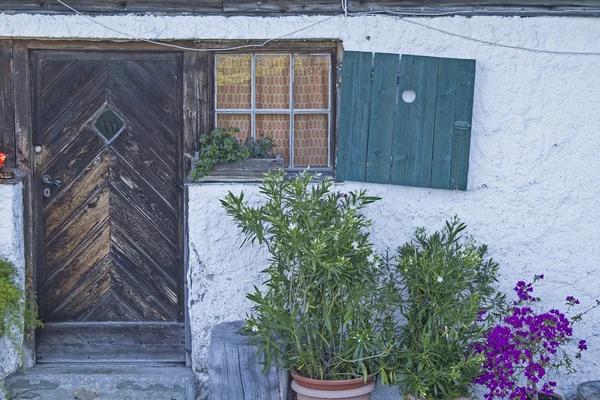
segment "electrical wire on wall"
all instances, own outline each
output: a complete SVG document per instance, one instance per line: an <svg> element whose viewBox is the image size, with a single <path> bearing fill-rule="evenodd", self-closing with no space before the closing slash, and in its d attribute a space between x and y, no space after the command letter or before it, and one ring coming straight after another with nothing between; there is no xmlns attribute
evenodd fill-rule
<svg viewBox="0 0 600 400"><path fill-rule="evenodd" d="M403 18L406 17L415 17L415 13L407 13L394 10L383 10L363 12L350 12L348 9L348 0L341 0L341 5L345 18L380 15L395 18L403 23L412 24L433 31L465 40L479 43L491 46L538 53L561 55L600 56L600 52L587 52L565 51L538 49L529 47L511 45L485 40L452 32L438 28L410 19ZM338 17L337 15L333 15L294 31L268 39L261 43L242 45L225 48L205 48L201 49L186 47L168 43L137 37L109 26L88 15L83 13L61 0L56 1L61 4L77 15L87 20L108 30L131 39L166 47L174 48L182 50L201 52L235 50L247 48L260 48L265 46L269 43L280 39L284 39ZM456 12L441 12L439 13L421 13L417 16L426 17L435 17L456 15ZM565 11L577 11L575 10L562 10Z"/></svg>
<svg viewBox="0 0 600 400"><path fill-rule="evenodd" d="M288 37L308 29L332 19L336 17L335 15L321 20L297 30L265 40L263 43L242 45L225 48L202 48L204 49L193 48L141 38L135 36L111 27L79 11L61 0L55 0L76 14L95 24L103 27L108 30L134 40L177 49L189 51L203 52L218 51L225 51L242 49L247 48L260 48L265 46L269 43L274 41Z"/></svg>

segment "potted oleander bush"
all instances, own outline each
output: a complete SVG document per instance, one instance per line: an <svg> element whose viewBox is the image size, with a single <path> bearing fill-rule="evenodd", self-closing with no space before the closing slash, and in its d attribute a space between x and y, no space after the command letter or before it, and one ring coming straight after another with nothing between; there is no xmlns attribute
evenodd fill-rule
<svg viewBox="0 0 600 400"><path fill-rule="evenodd" d="M485 341L476 346L476 351L484 357L481 375L475 378L474 382L485 386L488 392L483 396L488 399L551 400L563 400L562 396L553 392L557 385L555 379L559 371L568 374L576 372L573 367L571 357L582 358L582 352L588 349L586 339L575 340L573 333L573 326L582 320L583 316L600 305L600 301L582 311L574 312L581 302L572 295L565 298L566 312L556 309L543 307L541 298L534 295L534 285L543 279L545 275L535 275L533 282L518 281L514 289L517 299L510 304L502 321L490 328L486 334Z"/></svg>
<svg viewBox="0 0 600 400"><path fill-rule="evenodd" d="M378 375L385 384L394 378L389 374L388 357L393 345L391 332L396 327L393 319L394 307L381 300L381 295L393 289L381 269L379 259L369 238L370 221L360 211L378 198L368 196L364 190L340 194L332 190L332 180L304 172L289 180L281 170L266 175L260 189L265 201L261 206L250 206L242 193L236 196L230 192L221 202L228 215L234 218L246 241L265 246L270 254L270 264L264 271L267 279L263 288L256 288L247 296L253 303L252 311L247 317L247 330L259 347L259 355L264 357L266 367L276 365L292 371L293 378L292 387L299 399L344 398L368 399L375 386L373 379Z"/></svg>
<svg viewBox="0 0 600 400"><path fill-rule="evenodd" d="M397 338L398 345L393 354L397 369L396 373L398 386L405 398L436 399L442 400L470 398L470 382L479 374L484 358L473 345L483 341L486 330L493 322L503 308L504 296L495 289L499 266L495 261L487 256L487 246L478 245L470 238L460 237L467 226L455 218L447 222L442 230L430 234L423 229L417 229L414 240L400 247L396 256L385 261L398 276L396 280L398 284L400 308L404 321Z"/></svg>
<svg viewBox="0 0 600 400"><path fill-rule="evenodd" d="M191 181L195 182L202 181L259 178L266 172L270 170L276 170L283 167L283 157L274 153L275 143L273 138L264 136L257 138L247 138L244 142L237 138L240 129L233 127L218 127L212 131L199 137L199 151L193 162L193 166L189 176Z"/></svg>

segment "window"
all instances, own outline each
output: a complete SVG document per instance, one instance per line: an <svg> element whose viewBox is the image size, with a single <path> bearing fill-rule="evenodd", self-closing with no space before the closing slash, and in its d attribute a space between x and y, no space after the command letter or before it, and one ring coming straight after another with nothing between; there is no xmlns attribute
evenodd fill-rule
<svg viewBox="0 0 600 400"><path fill-rule="evenodd" d="M222 127L236 127L240 129L239 138L269 136L275 139L277 146L275 151L283 155L286 166L290 169L302 169L307 166L326 168L332 168L331 145L332 104L331 93L331 54L280 54L257 53L255 54L217 54L215 61L215 125Z"/></svg>

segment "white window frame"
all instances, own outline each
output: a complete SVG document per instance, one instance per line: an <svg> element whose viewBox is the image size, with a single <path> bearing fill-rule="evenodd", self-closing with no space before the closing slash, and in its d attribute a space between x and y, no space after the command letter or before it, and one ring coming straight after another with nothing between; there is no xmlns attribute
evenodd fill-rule
<svg viewBox="0 0 600 400"><path fill-rule="evenodd" d="M256 139L256 115L265 114L271 115L275 114L284 115L289 115L290 123L289 148L290 156L289 165L286 166L286 170L293 171L300 171L306 167L296 167L294 161L294 116L298 114L308 115L312 114L317 115L327 115L328 123L328 144L327 155L328 161L327 166L313 167L317 170L321 169L329 171L332 169L332 157L331 153L332 141L332 120L333 116L332 101L332 58L330 53L296 53L292 52L288 53L282 53L258 52L256 53L239 53L235 55L250 55L252 60L251 65L251 107L248 109L225 109L217 108L217 99L218 93L217 79L218 57L221 55L228 55L231 53L219 53L215 54L214 63L214 108L215 112L214 123L216 129L219 114L239 114L250 115L251 123L251 137ZM294 62L295 56L308 56L327 56L329 61L328 64L328 108L324 109L294 109ZM289 56L290 62L290 96L289 100L290 107L281 109L261 109L256 108L256 55L261 56Z"/></svg>

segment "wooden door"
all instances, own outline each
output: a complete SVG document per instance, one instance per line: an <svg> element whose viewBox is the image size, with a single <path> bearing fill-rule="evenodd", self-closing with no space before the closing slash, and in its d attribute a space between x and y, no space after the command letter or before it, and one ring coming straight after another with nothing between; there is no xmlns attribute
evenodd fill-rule
<svg viewBox="0 0 600 400"><path fill-rule="evenodd" d="M32 74L34 130L33 144L42 148L35 156L34 184L38 187L39 228L38 295L41 317L46 326L38 334L37 353L39 362L90 361L181 361L185 359L184 319L182 175L182 80L181 55L177 53L38 51L32 54Z"/></svg>

